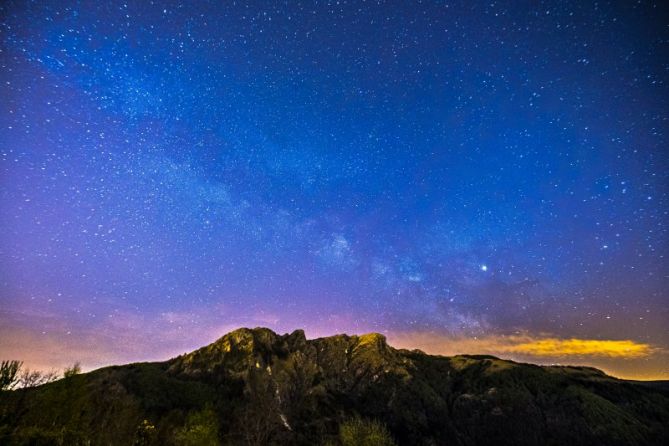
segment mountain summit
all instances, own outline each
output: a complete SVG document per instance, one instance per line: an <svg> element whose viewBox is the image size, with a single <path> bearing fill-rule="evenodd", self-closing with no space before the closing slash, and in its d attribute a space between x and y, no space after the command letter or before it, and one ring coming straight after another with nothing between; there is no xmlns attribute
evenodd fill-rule
<svg viewBox="0 0 669 446"><path fill-rule="evenodd" d="M543 367L504 360L489 356L431 356L419 351L398 350L388 345L385 336L374 333L357 336L340 335L308 340L301 329L282 336L266 328L242 328L229 333L208 346L165 362L113 366L70 377L41 387L0 393L0 444L100 444L123 445L138 444L323 445L327 444L404 445L603 445L662 444L669 435L669 393L666 388L615 379L598 370L585 367Z"/></svg>

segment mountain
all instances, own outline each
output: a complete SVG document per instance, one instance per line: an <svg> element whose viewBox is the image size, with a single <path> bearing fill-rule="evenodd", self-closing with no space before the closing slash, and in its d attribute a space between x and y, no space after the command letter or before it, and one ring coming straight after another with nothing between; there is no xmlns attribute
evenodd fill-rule
<svg viewBox="0 0 669 446"><path fill-rule="evenodd" d="M164 362L134 364L108 367L73 376L39 387L0 393L0 444L127 445L215 445L388 445L642 445L663 444L669 436L669 391L665 382L648 384L616 379L589 367L545 367L499 359L492 356L431 356L417 350L410 351L391 348L381 334L343 335L307 340L302 330L280 336L267 328L241 329L231 332L206 347Z"/></svg>

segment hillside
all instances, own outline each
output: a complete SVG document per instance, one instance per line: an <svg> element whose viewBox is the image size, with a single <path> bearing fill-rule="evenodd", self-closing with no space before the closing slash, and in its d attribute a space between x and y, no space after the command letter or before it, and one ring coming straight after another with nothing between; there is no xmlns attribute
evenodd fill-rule
<svg viewBox="0 0 669 446"><path fill-rule="evenodd" d="M0 393L0 445L44 444L91 445L173 444L288 445L336 445L346 441L340 429L353 419L376 420L386 426L397 445L604 445L661 444L669 435L669 393L664 382L654 386L615 379L595 369L584 367L543 367L498 359L491 356L434 356L390 347L382 335L338 336L308 340L301 330L281 336L265 328L235 330L203 348L165 362L143 363L109 367L64 379L36 388ZM378 441L365 444L389 444Z"/></svg>

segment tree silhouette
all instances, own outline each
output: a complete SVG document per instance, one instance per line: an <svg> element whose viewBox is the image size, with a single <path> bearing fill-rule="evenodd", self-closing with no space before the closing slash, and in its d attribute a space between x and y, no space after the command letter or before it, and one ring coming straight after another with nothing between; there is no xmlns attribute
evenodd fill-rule
<svg viewBox="0 0 669 446"><path fill-rule="evenodd" d="M27 368L20 373L18 381L20 387L25 388L34 387L49 383L54 381L58 379L59 375L57 371L53 370L48 372L44 372L36 370L31 370Z"/></svg>
<svg viewBox="0 0 669 446"><path fill-rule="evenodd" d="M282 422L280 409L276 395L276 387L270 376L262 369L251 369L247 377L244 392L247 403L243 412L243 423L240 430L244 443L250 446L257 446L270 444L272 440L282 428Z"/></svg>
<svg viewBox="0 0 669 446"><path fill-rule="evenodd" d="M5 390L10 390L19 384L19 373L23 365L23 362L14 360L3 360L0 364L0 391Z"/></svg>
<svg viewBox="0 0 669 446"><path fill-rule="evenodd" d="M65 368L63 375L64 375L64 378L68 378L78 374L81 373L81 367L79 362L76 362L70 367Z"/></svg>

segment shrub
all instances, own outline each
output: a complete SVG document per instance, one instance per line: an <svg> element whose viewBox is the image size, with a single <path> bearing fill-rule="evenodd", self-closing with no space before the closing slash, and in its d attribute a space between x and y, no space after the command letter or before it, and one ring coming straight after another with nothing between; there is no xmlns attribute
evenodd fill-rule
<svg viewBox="0 0 669 446"><path fill-rule="evenodd" d="M150 421L145 419L137 428L135 435L135 439L132 446L147 446L151 444L155 436L156 431L154 425Z"/></svg>
<svg viewBox="0 0 669 446"><path fill-rule="evenodd" d="M0 364L0 391L5 390L11 390L18 382L19 373L22 367L23 363L19 361L14 360L10 361L3 360Z"/></svg>
<svg viewBox="0 0 669 446"><path fill-rule="evenodd" d="M345 422L340 426L339 433L339 438L343 446L394 446L395 443L385 425L376 420L366 420L356 417Z"/></svg>
<svg viewBox="0 0 669 446"><path fill-rule="evenodd" d="M65 369L63 373L64 378L68 378L76 375L80 373L81 373L81 367L79 362L77 362L70 367L65 368Z"/></svg>
<svg viewBox="0 0 669 446"><path fill-rule="evenodd" d="M218 434L218 423L216 414L211 408L207 407L201 411L192 413L188 416L184 427L178 430L175 435L176 444L187 446L215 446L219 445Z"/></svg>

